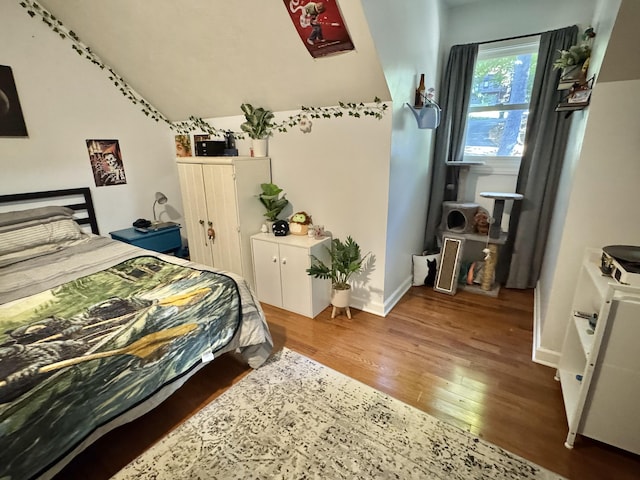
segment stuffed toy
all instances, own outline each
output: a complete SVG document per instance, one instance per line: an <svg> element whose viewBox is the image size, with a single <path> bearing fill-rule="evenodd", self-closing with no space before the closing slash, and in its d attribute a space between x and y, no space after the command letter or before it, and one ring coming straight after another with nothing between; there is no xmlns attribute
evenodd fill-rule
<svg viewBox="0 0 640 480"><path fill-rule="evenodd" d="M312 223L312 219L310 215L303 211L295 213L290 219L289 228L291 234L296 235L308 235L308 226Z"/></svg>
<svg viewBox="0 0 640 480"><path fill-rule="evenodd" d="M278 220L273 223L272 228L275 237L276 236L286 236L289 232L289 224L284 220Z"/></svg>
<svg viewBox="0 0 640 480"><path fill-rule="evenodd" d="M475 214L474 219L474 229L478 234L483 235L488 234L490 226L490 219L489 215L487 211L483 209L479 209L477 213Z"/></svg>

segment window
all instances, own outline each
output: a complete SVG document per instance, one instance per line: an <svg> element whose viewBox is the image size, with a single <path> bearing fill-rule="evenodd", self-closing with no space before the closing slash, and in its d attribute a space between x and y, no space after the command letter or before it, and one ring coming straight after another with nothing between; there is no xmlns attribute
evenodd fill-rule
<svg viewBox="0 0 640 480"><path fill-rule="evenodd" d="M467 161L481 160L490 165L502 165L509 164L517 169L524 147L529 105L537 60L539 41L537 37L492 44L481 45L478 54L474 70L471 96L466 128L464 155Z"/></svg>

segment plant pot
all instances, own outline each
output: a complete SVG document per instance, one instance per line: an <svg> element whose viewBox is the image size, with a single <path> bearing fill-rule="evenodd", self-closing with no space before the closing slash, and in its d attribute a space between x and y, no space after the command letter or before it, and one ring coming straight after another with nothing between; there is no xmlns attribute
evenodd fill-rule
<svg viewBox="0 0 640 480"><path fill-rule="evenodd" d="M273 233L273 225L274 221L270 220L268 220L265 222L266 228L267 226L267 232L265 233Z"/></svg>
<svg viewBox="0 0 640 480"><path fill-rule="evenodd" d="M267 137L262 139L252 139L252 151L254 157L266 157L268 153L268 141Z"/></svg>
<svg viewBox="0 0 640 480"><path fill-rule="evenodd" d="M350 302L351 292L350 287L349 289L341 290L332 289L332 296L331 303L334 307L341 308L345 308L349 307Z"/></svg>

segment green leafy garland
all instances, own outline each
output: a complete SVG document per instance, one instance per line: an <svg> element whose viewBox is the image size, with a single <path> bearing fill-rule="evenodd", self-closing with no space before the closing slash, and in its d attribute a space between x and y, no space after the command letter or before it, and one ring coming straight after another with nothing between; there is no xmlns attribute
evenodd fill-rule
<svg viewBox="0 0 640 480"><path fill-rule="evenodd" d="M282 133L286 133L289 129L303 124L310 119L333 118L339 118L345 116L357 118L366 117L370 117L381 120L389 106L376 97L373 104L355 103L346 103L340 102L338 107L322 107L302 106L300 112L285 119L280 122L272 123L269 130ZM172 125L179 133L186 134L194 131L198 131L217 136L222 137L228 130L217 129L199 117L191 116L188 121L176 122ZM236 139L245 139L243 132L233 132Z"/></svg>
<svg viewBox="0 0 640 480"><path fill-rule="evenodd" d="M167 124L170 129L182 134L198 131L222 137L229 131L217 129L199 117L190 116L188 121L172 122L156 109L138 93L119 75L111 68L104 64L100 58L86 45L79 38L75 33L64 26L61 21L34 0L19 0L19 4L25 9L31 18L38 16L48 26L64 40L70 40L75 51L95 65L108 73L108 77L124 96L134 104L139 106L144 114L157 122L161 121ZM339 107L322 107L302 106L300 112L278 123L274 123L270 125L272 131L284 133L290 128L308 123L310 128L309 118L315 119L326 118L339 118L345 115L356 118L371 116L376 119L381 119L389 106L376 97L373 105L366 105L362 103L347 103L339 102ZM244 139L244 134L240 132L233 132L236 139Z"/></svg>

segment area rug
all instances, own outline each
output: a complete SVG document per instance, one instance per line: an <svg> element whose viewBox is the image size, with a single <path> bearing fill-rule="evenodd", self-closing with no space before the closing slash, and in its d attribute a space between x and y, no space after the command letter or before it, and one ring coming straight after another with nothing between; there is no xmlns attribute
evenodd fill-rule
<svg viewBox="0 0 640 480"><path fill-rule="evenodd" d="M466 432L439 420L297 353L285 348L261 367L251 373L127 466L113 478L120 480L161 479L405 479L468 480L560 479L563 478Z"/></svg>

